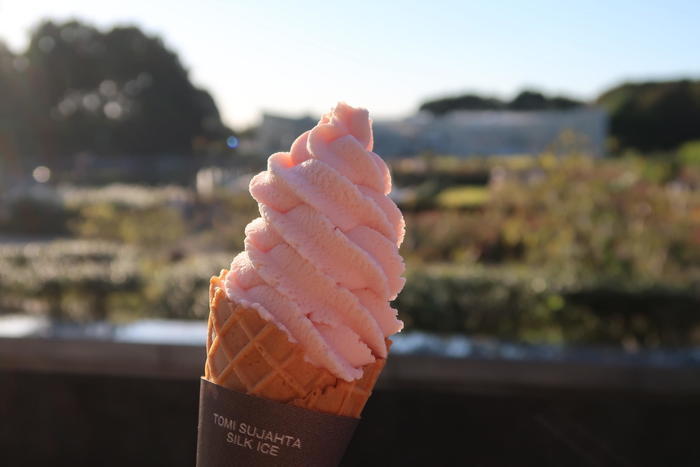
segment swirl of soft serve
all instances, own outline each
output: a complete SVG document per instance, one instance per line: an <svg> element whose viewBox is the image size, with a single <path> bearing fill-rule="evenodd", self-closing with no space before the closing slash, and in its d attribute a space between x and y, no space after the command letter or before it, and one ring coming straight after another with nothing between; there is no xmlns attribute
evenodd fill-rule
<svg viewBox="0 0 700 467"><path fill-rule="evenodd" d="M227 295L231 300L256 308L265 319L272 321L289 335L290 340L300 343L309 362L327 369L338 377L348 381L362 377L362 366L387 356L386 338L402 329L403 324L390 304L403 287L405 266L398 250L404 235L404 220L398 208L387 195L391 189L391 179L386 163L372 151L373 141L371 123L366 110L339 103L331 112L323 116L317 126L298 137L289 151L269 156L267 170L253 177L249 190L258 203L261 216L250 223L245 230L245 250L235 257L225 282Z"/></svg>

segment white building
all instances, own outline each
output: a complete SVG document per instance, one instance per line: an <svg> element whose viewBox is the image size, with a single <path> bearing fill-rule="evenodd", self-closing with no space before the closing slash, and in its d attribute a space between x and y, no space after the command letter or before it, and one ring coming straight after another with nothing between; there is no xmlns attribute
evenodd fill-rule
<svg viewBox="0 0 700 467"><path fill-rule="evenodd" d="M404 157L429 152L437 154L465 156L477 156L523 154L538 154L560 146L563 139L575 143L575 150L598 156L604 153L604 144L607 133L607 114L594 106L570 110L556 111L459 111L436 117L424 112L401 120L374 120L375 152L384 157ZM293 118L265 115L258 130L257 139L258 150L264 154L287 150L297 135L314 126L317 121L309 117Z"/></svg>
<svg viewBox="0 0 700 467"><path fill-rule="evenodd" d="M307 116L299 118L292 118L272 115L270 114L263 114L263 118L261 123L255 133L255 149L263 155L267 156L275 152L284 151L288 151L292 143L299 135L315 126L318 120Z"/></svg>

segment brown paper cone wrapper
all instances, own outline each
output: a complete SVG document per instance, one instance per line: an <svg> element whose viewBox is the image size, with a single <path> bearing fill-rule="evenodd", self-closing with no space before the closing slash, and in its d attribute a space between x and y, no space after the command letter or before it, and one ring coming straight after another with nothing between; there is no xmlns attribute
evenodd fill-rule
<svg viewBox="0 0 700 467"><path fill-rule="evenodd" d="M338 378L325 369L314 366L305 360L302 346L290 341L286 333L270 322L262 318L257 310L230 301L225 294L223 281L228 271L224 270L210 281L210 309L207 342L207 356L200 403L200 429L198 445L198 466L231 465L336 465L353 432L347 429L349 420L353 429L385 364L382 358L364 367L363 376L357 380L348 382ZM307 446L314 445L313 439L317 433L325 438L342 436L348 437L340 443L342 450L339 455L316 453L326 459L306 457L303 463L297 464L288 456L300 454L292 449L281 449L288 454L287 459L272 459L274 463L266 464L271 460L269 454L255 457L262 463L252 462L249 458L246 463L216 464L204 462L202 447L208 443L202 436L209 436L212 421L205 417L213 417L212 408L225 409L227 404L233 404L226 419L241 422L241 417L236 418L236 412L251 417L256 411L250 411L251 399L257 404L266 404L266 414L258 425L275 425L279 433L293 426L274 424L275 413L282 419L295 420L289 417L289 408L296 415L296 421L315 426L306 434ZM222 396L225 390L234 393L231 398ZM243 451L247 446L239 446L239 453L251 454ZM310 416L310 420L302 420L305 413ZM336 438L328 446L338 444ZM240 395L255 396L241 399ZM249 419L245 427L253 423Z"/></svg>
<svg viewBox="0 0 700 467"><path fill-rule="evenodd" d="M229 467L236 466L259 467L308 467L337 467L354 432L358 419L327 414L244 394L215 384L201 378L197 455L197 467Z"/></svg>

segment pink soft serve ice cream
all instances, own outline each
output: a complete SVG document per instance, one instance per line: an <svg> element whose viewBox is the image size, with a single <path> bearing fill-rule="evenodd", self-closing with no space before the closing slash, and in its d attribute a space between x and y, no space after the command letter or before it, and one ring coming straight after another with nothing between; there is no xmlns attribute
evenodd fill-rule
<svg viewBox="0 0 700 467"><path fill-rule="evenodd" d="M265 319L272 321L303 347L306 360L348 381L362 377L362 366L387 356L386 338L402 329L402 323L389 303L403 287L404 263L397 250L404 237L404 220L396 205L387 195L391 189L391 178L386 164L372 151L373 143L371 124L367 111L340 103L313 128L297 138L289 152L272 154L268 160L268 169L254 177L250 184L250 192L258 203L261 216L246 226L245 250L235 257L225 282L228 299L256 308Z"/></svg>

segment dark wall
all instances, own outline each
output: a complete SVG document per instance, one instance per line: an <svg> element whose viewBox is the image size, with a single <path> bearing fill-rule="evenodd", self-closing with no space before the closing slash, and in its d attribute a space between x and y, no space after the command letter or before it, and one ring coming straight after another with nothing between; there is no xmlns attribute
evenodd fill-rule
<svg viewBox="0 0 700 467"><path fill-rule="evenodd" d="M700 418L700 396L657 396L637 394L633 392L555 391L533 388L525 390L494 388L472 392L424 389L376 392L370 400L343 465L350 466L430 466L453 465L484 466L700 466L700 449L697 442L697 422ZM0 464L10 466L68 465L123 466L194 466L197 414L198 380L192 381L12 372L0 372Z"/></svg>

